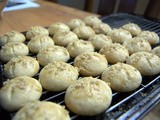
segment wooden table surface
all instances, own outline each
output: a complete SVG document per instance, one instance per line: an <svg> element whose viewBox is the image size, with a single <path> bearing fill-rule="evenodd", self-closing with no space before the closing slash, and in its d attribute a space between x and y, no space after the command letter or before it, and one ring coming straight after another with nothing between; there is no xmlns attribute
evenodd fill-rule
<svg viewBox="0 0 160 120"><path fill-rule="evenodd" d="M42 5L41 6L37 8L32 8L14 11L9 12L5 12L3 15L2 20L0 20L0 35L4 34L6 32L11 30L15 30L20 32L25 31L31 27L32 26L40 25L41 26L46 27L50 25L55 22L67 22L71 19L75 18L79 18L81 19L86 16L90 15L93 13L89 13L72 8L67 7L56 4L42 0L37 0L38 3ZM160 119L160 105L159 105L148 114L144 117L144 120L156 120Z"/></svg>
<svg viewBox="0 0 160 120"><path fill-rule="evenodd" d="M8 31L12 30L16 30L20 32L25 31L32 26L40 25L45 27L50 25L54 22L66 22L72 19L73 18L82 18L88 15L91 15L91 13L89 13L72 8L67 7L56 4L43 0L37 0L38 3L42 5L41 6L37 8L32 8L20 10L8 12L4 12L2 18L2 19L0 22L0 35Z"/></svg>

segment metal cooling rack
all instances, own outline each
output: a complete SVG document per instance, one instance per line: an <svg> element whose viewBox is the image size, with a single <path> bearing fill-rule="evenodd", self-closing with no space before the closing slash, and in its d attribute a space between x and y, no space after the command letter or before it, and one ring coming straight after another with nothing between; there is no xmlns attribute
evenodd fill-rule
<svg viewBox="0 0 160 120"><path fill-rule="evenodd" d="M77 115L71 112L70 113L71 120L112 120L110 119L127 120L125 119L133 120L142 118L152 107L150 106L154 106L160 102L160 75L155 75L157 76L153 76L143 77L143 81L139 88L132 92L125 93L121 93L113 91L113 95L112 93L113 98L112 102L109 108L105 111L97 116L87 117ZM113 28L121 27L123 25L127 23L132 22L138 24L142 29L143 30L148 30L156 32L160 37L160 23L158 22L148 20L142 17L138 17L130 14L118 13L120 14L115 14L108 16L101 17L102 21L108 24ZM44 90L40 100L44 100L51 101L61 104L61 105L65 105L64 100L65 91L59 92L52 92L46 91ZM15 113L16 112L12 113L6 111L1 108L0 109L0 115L3 120L11 120ZM1 64L0 69L0 71L1 85L3 80L4 82L5 78L3 71L3 65ZM70 60L69 63L72 64L74 60ZM97 108L92 108L95 109Z"/></svg>

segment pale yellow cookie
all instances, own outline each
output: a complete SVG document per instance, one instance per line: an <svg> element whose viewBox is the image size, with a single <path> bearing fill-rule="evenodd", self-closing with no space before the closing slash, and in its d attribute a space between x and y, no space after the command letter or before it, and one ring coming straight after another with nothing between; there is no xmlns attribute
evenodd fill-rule
<svg viewBox="0 0 160 120"><path fill-rule="evenodd" d="M108 84L103 81L102 80L90 77L85 77L83 78L78 80L70 85L67 90L65 96L65 103L68 108L73 112L79 115L88 116L93 116L101 113L109 107L111 103L112 97L112 92Z"/></svg>
<svg viewBox="0 0 160 120"><path fill-rule="evenodd" d="M26 40L25 36L21 33L16 31L10 31L4 34L5 35L0 36L0 46L2 46L9 42L24 42Z"/></svg>
<svg viewBox="0 0 160 120"><path fill-rule="evenodd" d="M80 71L79 73L84 76L96 76L101 75L104 70L108 67L108 63L105 57L105 56L95 52L86 52L84 53L83 53L77 56L74 60L74 66L78 68Z"/></svg>
<svg viewBox="0 0 160 120"><path fill-rule="evenodd" d="M59 91L66 90L70 84L74 82L76 80L77 80L79 73L78 74L78 69L67 63L62 62L58 61L60 62L53 62L44 67L41 71L39 77L40 83L42 84L43 88L44 88L49 91Z"/></svg>
<svg viewBox="0 0 160 120"><path fill-rule="evenodd" d="M49 34L48 30L41 26L35 26L31 27L31 28L27 30L26 35L26 37L29 41L32 37L40 35L44 35L48 36Z"/></svg>
<svg viewBox="0 0 160 120"><path fill-rule="evenodd" d="M140 85L142 81L142 77L140 73L137 69L130 65L123 63L118 63L113 65L112 65L102 73L101 79L105 81L105 82L109 84L112 89L119 92L129 92L134 90L138 88Z"/></svg>
<svg viewBox="0 0 160 120"><path fill-rule="evenodd" d="M132 54L127 60L126 63L131 65L133 66L140 71L141 74L146 76L155 75L159 73L160 73L160 58L156 55L152 53L146 52L140 52Z"/></svg>
<svg viewBox="0 0 160 120"><path fill-rule="evenodd" d="M33 101L37 100L41 97L42 93L42 87L40 83L36 79L29 77L25 76L21 76L10 80L7 80L7 81L3 83L3 87L0 90L0 103L3 108L8 111L14 111L19 109L27 103Z"/></svg>
<svg viewBox="0 0 160 120"><path fill-rule="evenodd" d="M23 108L19 110L13 118L13 120L70 120L70 117L68 112L64 107L64 106L59 105L59 104L47 101L41 101L43 102L38 101L34 101L36 102L33 102L26 104Z"/></svg>

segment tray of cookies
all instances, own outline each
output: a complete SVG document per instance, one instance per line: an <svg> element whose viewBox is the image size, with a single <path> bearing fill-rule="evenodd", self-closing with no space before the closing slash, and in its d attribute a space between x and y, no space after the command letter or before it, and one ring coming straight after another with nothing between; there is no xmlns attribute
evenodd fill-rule
<svg viewBox="0 0 160 120"><path fill-rule="evenodd" d="M160 23L155 21L148 20L142 17L124 13L119 13L99 18L96 16L88 16L83 19L73 19L65 23L57 22L45 28L41 26L34 26L24 32L20 32L12 30L6 33L0 37L0 115L5 120L28 120L42 119L51 120L79 120L83 119L90 120L95 120L118 119L122 120L127 119L139 119L143 117L150 107L158 103L160 98L159 94L160 90L160 49L159 45L160 27Z"/></svg>

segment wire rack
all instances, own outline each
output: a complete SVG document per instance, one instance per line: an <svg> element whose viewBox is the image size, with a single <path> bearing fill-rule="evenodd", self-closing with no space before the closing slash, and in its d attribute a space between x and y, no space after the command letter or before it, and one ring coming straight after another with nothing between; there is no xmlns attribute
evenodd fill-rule
<svg viewBox="0 0 160 120"><path fill-rule="evenodd" d="M150 76L144 77L143 75L143 79L142 83L139 88L131 92L126 93L122 93L113 91L112 98L113 96L112 102L110 106L107 110L100 114L95 116L90 117L82 116L77 115L69 111L71 119L72 120L104 120L117 119L121 120L130 119L130 120L139 119L143 117L152 107L160 102L160 75L155 75L157 76ZM160 23L158 22L148 20L142 17L138 17L130 14L122 13L118 13L120 14L115 14L108 16L101 17L101 20L106 23L110 25L112 28L116 28L120 27L125 24L131 22L138 24L142 29L143 30L148 30L156 32L160 37ZM64 101L65 91L59 92L51 92L43 90L42 96L41 96L40 100L51 101L55 102L62 105L65 105ZM15 114L15 112L11 113L6 111L1 108L0 109L0 117L1 115L4 120L11 120L12 118ZM3 70L3 64L0 65L0 70L1 86L3 81L5 81L5 78ZM67 63L72 64L73 64L73 60L72 59ZM37 78L39 74L38 73L35 77ZM32 57L35 54L31 54ZM92 108L95 109L97 108Z"/></svg>

